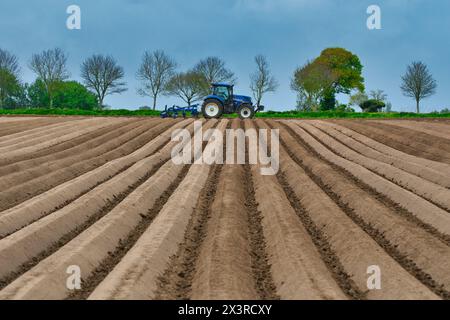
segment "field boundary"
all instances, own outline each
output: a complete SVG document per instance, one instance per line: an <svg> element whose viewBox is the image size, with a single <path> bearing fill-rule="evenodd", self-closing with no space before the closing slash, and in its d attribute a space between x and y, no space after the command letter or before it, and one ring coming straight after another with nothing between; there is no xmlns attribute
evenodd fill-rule
<svg viewBox="0 0 450 320"><path fill-rule="evenodd" d="M423 118L430 119L435 118L439 119L446 118L450 118L450 113L442 113L434 112L430 113L394 112L386 113L382 112L374 113L331 111L305 112L288 111L270 111L256 113L257 118L304 119L393 119L419 119ZM30 117L35 117L46 116L48 117L71 116L106 117L159 117L162 111L160 110L132 110L124 109L102 110L61 109L0 109L0 118L12 116L17 117L23 116ZM226 114L223 118L238 118L237 114Z"/></svg>

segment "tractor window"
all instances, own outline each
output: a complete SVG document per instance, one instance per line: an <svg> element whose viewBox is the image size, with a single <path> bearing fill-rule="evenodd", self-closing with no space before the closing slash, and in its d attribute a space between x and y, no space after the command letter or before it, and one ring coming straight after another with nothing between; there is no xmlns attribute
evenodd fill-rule
<svg viewBox="0 0 450 320"><path fill-rule="evenodd" d="M214 95L220 96L221 97L225 100L228 100L229 95L228 88L226 87L214 87Z"/></svg>

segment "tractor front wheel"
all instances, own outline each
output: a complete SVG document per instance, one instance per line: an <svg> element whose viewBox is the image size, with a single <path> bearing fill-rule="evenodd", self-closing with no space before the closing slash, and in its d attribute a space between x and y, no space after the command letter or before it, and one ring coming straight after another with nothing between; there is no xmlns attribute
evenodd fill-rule
<svg viewBox="0 0 450 320"><path fill-rule="evenodd" d="M203 103L202 108L202 112L203 116L207 119L215 118L219 118L222 116L223 110L223 106L219 101L212 99L208 99Z"/></svg>
<svg viewBox="0 0 450 320"><path fill-rule="evenodd" d="M238 110L238 114L240 118L241 119L245 120L246 119L251 119L253 118L255 113L254 110L253 106L249 105L241 105Z"/></svg>

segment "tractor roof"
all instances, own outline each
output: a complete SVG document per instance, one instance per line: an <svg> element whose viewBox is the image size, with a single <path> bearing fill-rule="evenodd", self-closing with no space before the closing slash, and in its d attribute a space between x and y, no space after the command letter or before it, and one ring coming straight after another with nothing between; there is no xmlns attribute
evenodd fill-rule
<svg viewBox="0 0 450 320"><path fill-rule="evenodd" d="M233 85L232 84L224 83L212 83L212 86L215 87L233 87Z"/></svg>

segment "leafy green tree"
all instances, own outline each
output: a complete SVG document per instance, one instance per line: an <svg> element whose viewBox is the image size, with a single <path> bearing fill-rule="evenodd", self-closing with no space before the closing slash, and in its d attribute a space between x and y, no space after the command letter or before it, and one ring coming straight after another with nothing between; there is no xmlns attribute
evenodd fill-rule
<svg viewBox="0 0 450 320"><path fill-rule="evenodd" d="M321 64L328 67L331 71L335 79L330 89L327 89L321 100L321 110L331 110L335 108L336 104L335 94L339 93L350 94L352 90L364 91L364 79L362 76L362 71L363 67L358 56L349 51L342 48L328 48L323 50L321 54L313 63L316 64Z"/></svg>
<svg viewBox="0 0 450 320"><path fill-rule="evenodd" d="M98 102L95 94L91 92L83 85L75 81L69 81L65 82L54 83L53 102L53 107L56 108L75 109L92 110L97 108ZM26 88L26 96L30 107L35 108L46 108L49 104L49 96L44 82L38 78L35 82Z"/></svg>
<svg viewBox="0 0 450 320"><path fill-rule="evenodd" d="M385 106L382 111L387 112L389 112L388 113L392 111L392 104L386 99L388 99L388 95L382 90L379 89L375 90L371 90L369 94L370 98L376 100L380 101L385 103Z"/></svg>
<svg viewBox="0 0 450 320"><path fill-rule="evenodd" d="M56 90L54 98L54 104L56 108L73 109L92 110L96 108L98 104L97 98L95 94L91 93L86 87L79 83L75 81L68 81L59 83Z"/></svg>
<svg viewBox="0 0 450 320"><path fill-rule="evenodd" d="M299 68L294 72L294 76L291 82L291 89L297 92L299 103L303 105L302 109L305 110L318 111L320 105L320 101L324 96L326 92L330 90L332 85L336 79L331 69L326 65L319 63L315 63L307 62L304 66Z"/></svg>
<svg viewBox="0 0 450 320"><path fill-rule="evenodd" d="M0 108L7 107L5 106L10 105L14 95L16 95L20 87L20 83L19 76L20 68L17 56L16 56L8 51L0 48Z"/></svg>
<svg viewBox="0 0 450 320"><path fill-rule="evenodd" d="M310 100L308 98L307 93L303 90L299 90L297 93L297 100L296 109L297 111L306 112L312 111L311 106Z"/></svg>
<svg viewBox="0 0 450 320"><path fill-rule="evenodd" d="M326 111L333 110L336 108L337 102L335 95L335 91L331 88L327 90L326 90L323 95L320 101L320 110L322 111Z"/></svg>
<svg viewBox="0 0 450 320"><path fill-rule="evenodd" d="M364 113L365 112L380 112L386 105L383 101L372 99L371 99L362 103L360 106Z"/></svg>
<svg viewBox="0 0 450 320"><path fill-rule="evenodd" d="M30 102L30 106L33 108L44 108L48 106L49 104L49 99L47 90L45 84L42 80L38 78L35 82L28 86L27 91L27 95Z"/></svg>
<svg viewBox="0 0 450 320"><path fill-rule="evenodd" d="M364 109L370 109L370 112L378 112L382 110L375 107L373 101L379 101L378 105L385 104L382 108L387 112L391 112L392 107L391 103L387 101L387 94L385 94L383 90L371 90L368 96L365 92L358 92L350 96L349 106L356 106L360 107L363 111L367 111ZM365 103L369 100L373 102Z"/></svg>
<svg viewBox="0 0 450 320"><path fill-rule="evenodd" d="M360 107L362 103L368 100L369 100L369 98L367 94L363 92L358 92L353 95L350 96L349 105L352 106L356 106Z"/></svg>
<svg viewBox="0 0 450 320"><path fill-rule="evenodd" d="M356 111L352 108L344 104L341 104L336 107L336 111L343 112L354 112Z"/></svg>
<svg viewBox="0 0 450 320"><path fill-rule="evenodd" d="M29 86L26 82L25 84L19 84L19 85L15 91L11 96L7 98L6 103L6 107L9 107L14 109L21 108L30 108L31 104L30 100L28 96L28 90Z"/></svg>
<svg viewBox="0 0 450 320"><path fill-rule="evenodd" d="M358 56L342 48L329 48L322 51L321 55L315 60L315 63L320 63L330 68L335 76L335 80L333 84L334 93L342 93L349 94L352 90L356 89L362 92L365 90L364 83L364 79L362 76L362 71L363 67Z"/></svg>
<svg viewBox="0 0 450 320"><path fill-rule="evenodd" d="M362 76L362 65L358 56L342 48L329 48L322 51L320 56L313 61L296 70L290 87L297 92L299 100L308 105L303 109L316 110L334 110L337 104L336 95L338 93L350 94L352 90L364 91L364 79Z"/></svg>
<svg viewBox="0 0 450 320"><path fill-rule="evenodd" d="M16 95L20 88L20 83L18 79L15 75L5 68L1 68L0 71L0 108L7 107L7 104L10 104L12 97Z"/></svg>

